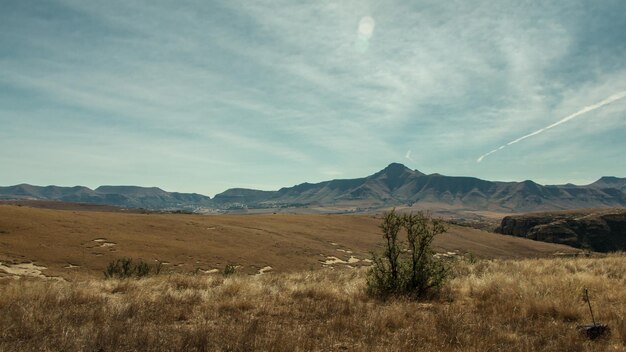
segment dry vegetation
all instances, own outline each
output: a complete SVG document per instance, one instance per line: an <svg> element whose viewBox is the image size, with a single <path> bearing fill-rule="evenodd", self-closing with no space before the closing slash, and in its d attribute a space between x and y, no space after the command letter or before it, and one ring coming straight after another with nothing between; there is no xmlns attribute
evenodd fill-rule
<svg viewBox="0 0 626 352"><path fill-rule="evenodd" d="M130 257L152 263L159 261L166 263L163 270L189 273L198 270L221 270L228 263L240 265L240 271L252 274L267 266L271 266L274 272L303 271L322 268L322 262L335 257L347 262L353 256L360 261L350 264L356 266L364 264L363 260L370 257L370 251L381 245L380 217L344 215L250 215L208 216L173 214L134 214L94 211L73 211L0 205L0 263L8 264L31 263L48 268L42 274L70 279L101 276L108 263L122 257ZM457 251L461 253L469 252L480 258L514 258L550 256L556 252L576 252L571 247L506 236L454 225L434 241L434 249L440 252ZM334 266L346 266L341 263Z"/></svg>
<svg viewBox="0 0 626 352"><path fill-rule="evenodd" d="M359 351L626 351L626 256L622 254L596 258L529 259L519 260L481 260L474 263L459 261L455 266L455 277L439 299L429 303L394 300L382 302L365 295L365 273L363 269L327 270L252 276L242 275L225 278L218 275L165 275L139 280L111 280L95 279L73 282L32 279L2 279L0 287L0 350L99 351ZM612 333L609 338L592 342L583 340L576 332L576 325L589 322L587 308L580 298L583 287L589 288L598 320L611 326Z"/></svg>

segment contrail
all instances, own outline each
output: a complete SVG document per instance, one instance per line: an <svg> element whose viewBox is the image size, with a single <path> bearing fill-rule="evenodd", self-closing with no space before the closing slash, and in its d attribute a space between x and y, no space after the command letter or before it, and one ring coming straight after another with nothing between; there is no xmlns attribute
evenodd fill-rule
<svg viewBox="0 0 626 352"><path fill-rule="evenodd" d="M529 134L523 136L497 148L481 156L477 159L477 163L479 163L486 157L506 147L519 142L527 138L534 136L568 121L586 113L602 107L624 98L626 97L626 90L621 92L617 93L602 101L592 105L584 107L584 108L546 127L540 129Z"/></svg>

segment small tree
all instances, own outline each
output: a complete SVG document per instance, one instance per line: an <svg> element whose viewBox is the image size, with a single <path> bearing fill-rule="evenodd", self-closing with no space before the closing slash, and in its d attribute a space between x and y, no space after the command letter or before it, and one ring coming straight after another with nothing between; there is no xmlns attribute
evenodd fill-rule
<svg viewBox="0 0 626 352"><path fill-rule="evenodd" d="M442 220L432 219L420 212L402 216L393 211L384 214L382 225L380 225L385 241L382 255L373 254L373 264L369 272L367 285L369 293L376 296L383 297L394 294L410 296L417 299L423 298L437 292L445 282L448 276L448 268L442 261L434 257L434 253L431 248L432 242L437 235L447 231ZM406 244L398 240L398 234L402 228L406 231L407 239Z"/></svg>
<svg viewBox="0 0 626 352"><path fill-rule="evenodd" d="M400 279L401 263L399 259L401 251L401 247L398 241L398 234L402 225L402 219L396 215L395 209L390 212L383 215L383 222L379 226L383 233L383 237L385 241L385 245L382 256L372 252L373 266L369 273L368 280L368 290L375 295L385 295L390 294L397 290L401 286Z"/></svg>
<svg viewBox="0 0 626 352"><path fill-rule="evenodd" d="M443 285L448 275L448 268L442 261L435 258L434 253L431 247L433 241L436 236L446 231L445 224L439 219L430 219L421 212L416 213L403 216L403 221L404 227L407 233L408 247L410 254L410 260L411 268L408 279L404 291L419 298L428 295L432 291L436 291Z"/></svg>

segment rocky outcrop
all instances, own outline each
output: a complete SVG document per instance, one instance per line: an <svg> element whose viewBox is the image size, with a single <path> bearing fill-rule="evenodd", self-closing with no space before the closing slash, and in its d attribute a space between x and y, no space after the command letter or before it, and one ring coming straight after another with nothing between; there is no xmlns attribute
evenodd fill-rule
<svg viewBox="0 0 626 352"><path fill-rule="evenodd" d="M600 252L621 251L626 250L626 207L617 209L598 209L544 213L532 213L524 215L508 216L503 219L501 224L495 231L499 233L541 241L568 245L579 248L585 248Z"/></svg>

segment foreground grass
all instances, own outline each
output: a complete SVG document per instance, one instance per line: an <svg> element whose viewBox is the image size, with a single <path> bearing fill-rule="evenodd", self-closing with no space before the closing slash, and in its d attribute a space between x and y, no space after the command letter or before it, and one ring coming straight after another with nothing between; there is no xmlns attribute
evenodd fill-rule
<svg viewBox="0 0 626 352"><path fill-rule="evenodd" d="M455 277L437 302L423 303L394 300L381 302L364 295L365 272L358 270L314 271L294 274L232 277L179 275L163 276L140 280L95 280L74 283L33 280L5 280L0 283L0 351L173 351L432 351L626 351L626 255L614 255L603 258L583 258L504 261L480 261L476 263L457 263ZM576 332L575 325L589 322L588 310L579 297L583 287L590 289L597 320L610 325L612 333L609 338L592 342L583 340Z"/></svg>

